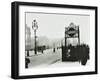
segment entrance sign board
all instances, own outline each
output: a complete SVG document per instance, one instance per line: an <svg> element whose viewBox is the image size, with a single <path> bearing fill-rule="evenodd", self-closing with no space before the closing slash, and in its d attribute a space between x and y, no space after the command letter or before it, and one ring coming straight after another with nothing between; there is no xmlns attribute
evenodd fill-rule
<svg viewBox="0 0 100 81"><path fill-rule="evenodd" d="M78 44L80 44L80 35L79 26L77 26L73 23L69 23L71 24L69 26L65 28L65 46L67 43L67 38L78 38Z"/></svg>
<svg viewBox="0 0 100 81"><path fill-rule="evenodd" d="M79 29L78 31L79 27L79 26L74 25L74 23L71 23L70 26L69 26L65 28L65 32L68 36L69 37L74 37L77 33L78 35ZM73 25L72 26L72 24L73 24Z"/></svg>

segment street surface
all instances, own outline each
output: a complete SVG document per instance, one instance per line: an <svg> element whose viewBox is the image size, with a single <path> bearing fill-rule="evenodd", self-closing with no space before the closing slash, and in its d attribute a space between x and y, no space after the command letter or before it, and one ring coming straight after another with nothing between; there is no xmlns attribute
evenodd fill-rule
<svg viewBox="0 0 100 81"><path fill-rule="evenodd" d="M78 62L62 62L61 60L62 56L61 53L61 49L56 50L58 49L55 50L57 51L53 52L53 49L47 49L46 51L45 49L43 53L39 52L38 52L36 56L34 53L34 51L29 52L30 54L30 56L28 57L30 60L30 62L28 66L30 67L28 68L35 68L40 67L38 68L45 67L62 67L66 66L64 67L68 66L66 67L73 66L80 66L82 65ZM89 64L88 62L87 64Z"/></svg>

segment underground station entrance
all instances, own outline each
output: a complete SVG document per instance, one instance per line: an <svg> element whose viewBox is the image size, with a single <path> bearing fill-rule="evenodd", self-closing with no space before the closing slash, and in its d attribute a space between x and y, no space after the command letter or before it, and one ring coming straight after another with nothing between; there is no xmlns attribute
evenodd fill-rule
<svg viewBox="0 0 100 81"><path fill-rule="evenodd" d="M86 64L89 59L89 46L85 44L80 44L80 33L79 26L77 26L73 23L69 23L71 24L69 26L65 28L65 36L64 40L65 42L64 43L66 44L62 45L62 62L63 62L72 61L70 62L79 61L82 65L86 65ZM78 41L77 45L69 44L68 45L68 41L66 40L71 39L69 38L74 39L76 38Z"/></svg>

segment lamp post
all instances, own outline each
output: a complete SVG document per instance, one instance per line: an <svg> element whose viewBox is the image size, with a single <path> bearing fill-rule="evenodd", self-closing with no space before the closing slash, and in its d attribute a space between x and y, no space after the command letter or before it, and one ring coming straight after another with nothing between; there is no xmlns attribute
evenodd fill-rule
<svg viewBox="0 0 100 81"><path fill-rule="evenodd" d="M37 53L36 47L37 49L36 44L36 31L38 28L37 21L35 20L33 20L32 25L32 29L34 30L34 34L35 44L35 48L34 51L36 55Z"/></svg>

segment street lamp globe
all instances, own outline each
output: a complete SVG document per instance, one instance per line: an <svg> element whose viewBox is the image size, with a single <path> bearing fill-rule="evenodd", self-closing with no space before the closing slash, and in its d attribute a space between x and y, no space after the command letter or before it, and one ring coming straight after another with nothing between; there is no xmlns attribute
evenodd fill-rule
<svg viewBox="0 0 100 81"><path fill-rule="evenodd" d="M32 23L32 28L35 32L38 28L38 25L36 20L34 19Z"/></svg>

